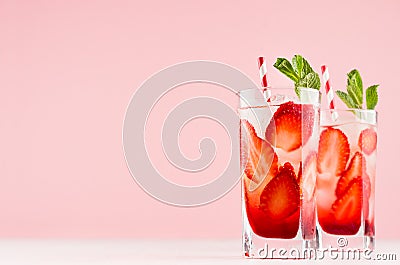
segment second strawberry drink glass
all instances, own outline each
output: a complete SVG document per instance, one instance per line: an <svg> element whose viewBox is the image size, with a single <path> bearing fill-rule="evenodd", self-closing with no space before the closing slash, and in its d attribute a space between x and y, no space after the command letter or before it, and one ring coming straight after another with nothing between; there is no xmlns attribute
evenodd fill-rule
<svg viewBox="0 0 400 265"><path fill-rule="evenodd" d="M377 115L375 110L351 109L347 110L321 110L321 131L319 143L317 167L318 172L317 183L317 206L319 230L322 239L323 247L336 246L341 248L366 249L373 250L375 233L374 224L374 207L377 131Z"/></svg>
<svg viewBox="0 0 400 265"><path fill-rule="evenodd" d="M336 109L333 102L334 97L331 89L328 70L326 66L322 66L323 78L325 84L330 110L321 110L321 129L318 152L317 167L318 172L317 183L317 198L318 230L323 248L338 247L343 250L362 251L366 249L373 250L375 243L374 215L377 136L377 112L374 110L378 102L378 85L372 85L364 90L363 82L358 69L351 70L347 75L346 91L337 90L336 94L348 108L343 110Z"/></svg>

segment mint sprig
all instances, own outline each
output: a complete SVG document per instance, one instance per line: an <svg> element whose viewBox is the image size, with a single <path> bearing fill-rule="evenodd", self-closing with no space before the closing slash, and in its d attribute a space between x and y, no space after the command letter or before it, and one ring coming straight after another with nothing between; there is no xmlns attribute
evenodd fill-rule
<svg viewBox="0 0 400 265"><path fill-rule="evenodd" d="M321 85L319 76L312 68L305 58L299 55L295 55L292 59L292 63L288 60L284 58L277 58L276 63L275 61L274 67L289 78L294 81L296 94L300 97L300 87L313 88L319 90Z"/></svg>
<svg viewBox="0 0 400 265"><path fill-rule="evenodd" d="M342 91L336 91L337 96L345 103L348 108L359 109L363 109L363 103L364 95L363 84L361 76L357 69L352 69L347 75L347 93ZM366 89L366 105L367 109L374 109L377 104L378 98L377 89L379 85L372 85Z"/></svg>

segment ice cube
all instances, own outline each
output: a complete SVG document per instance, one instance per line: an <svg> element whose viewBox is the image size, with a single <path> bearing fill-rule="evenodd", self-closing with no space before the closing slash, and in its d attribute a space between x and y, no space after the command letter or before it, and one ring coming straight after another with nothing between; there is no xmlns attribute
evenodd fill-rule
<svg viewBox="0 0 400 265"><path fill-rule="evenodd" d="M320 94L318 90L311 88L300 88L299 91L300 95L299 96L301 100L301 103L306 104L319 104L320 98Z"/></svg>

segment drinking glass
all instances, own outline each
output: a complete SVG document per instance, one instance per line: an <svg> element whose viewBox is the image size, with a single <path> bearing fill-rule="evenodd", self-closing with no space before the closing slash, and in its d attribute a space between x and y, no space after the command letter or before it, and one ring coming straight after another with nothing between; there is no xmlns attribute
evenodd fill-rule
<svg viewBox="0 0 400 265"><path fill-rule="evenodd" d="M244 90L239 92L240 102L239 112L240 120L240 152L241 170L243 230L242 236L244 256L255 258L274 258L270 250L283 248L288 251L294 247L299 251L318 247L316 231L316 203L315 196L317 156L319 129L320 92L314 89L304 88L297 89L298 95L293 88L271 88L263 92L257 89Z"/></svg>
<svg viewBox="0 0 400 265"><path fill-rule="evenodd" d="M374 249L375 230L374 226L375 178L376 174L377 112L372 110L348 109L346 110L321 110L321 128L318 152L317 174L317 204L318 230L323 247L331 247L362 249Z"/></svg>

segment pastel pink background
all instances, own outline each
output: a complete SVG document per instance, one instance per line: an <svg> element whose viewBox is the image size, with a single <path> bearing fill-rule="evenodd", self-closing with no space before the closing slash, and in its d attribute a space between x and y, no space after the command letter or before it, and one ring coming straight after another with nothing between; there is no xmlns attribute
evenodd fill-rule
<svg viewBox="0 0 400 265"><path fill-rule="evenodd" d="M365 84L380 83L379 120L379 155L376 191L376 230L379 238L399 238L398 218L400 210L398 201L400 182L398 163L400 146L399 135L399 90L400 5L398 1L214 1L209 0L197 1L76 1L34 1L0 0L0 237L241 237L240 186L218 201L200 208L178 208L165 205L153 199L141 190L129 174L123 156L121 135L124 113L131 96L144 80L164 67L184 61L200 59L224 62L241 70L258 83L256 56L265 55L271 66L277 56L291 57L295 52L304 55L316 69L325 62L329 67L335 89L345 84L345 74L355 66L360 70ZM197 142L187 140L211 134L223 145L227 141L223 131L215 127L190 125L182 134L182 149L191 158L199 156ZM169 102L176 103L185 96L196 96L196 86L170 95ZM290 85L289 81L270 67L270 82L277 86ZM222 148L220 159L208 176L220 171L226 158ZM232 101L230 96L210 86L207 91ZM162 119L155 113L155 124ZM160 108L169 109L165 101Z"/></svg>

